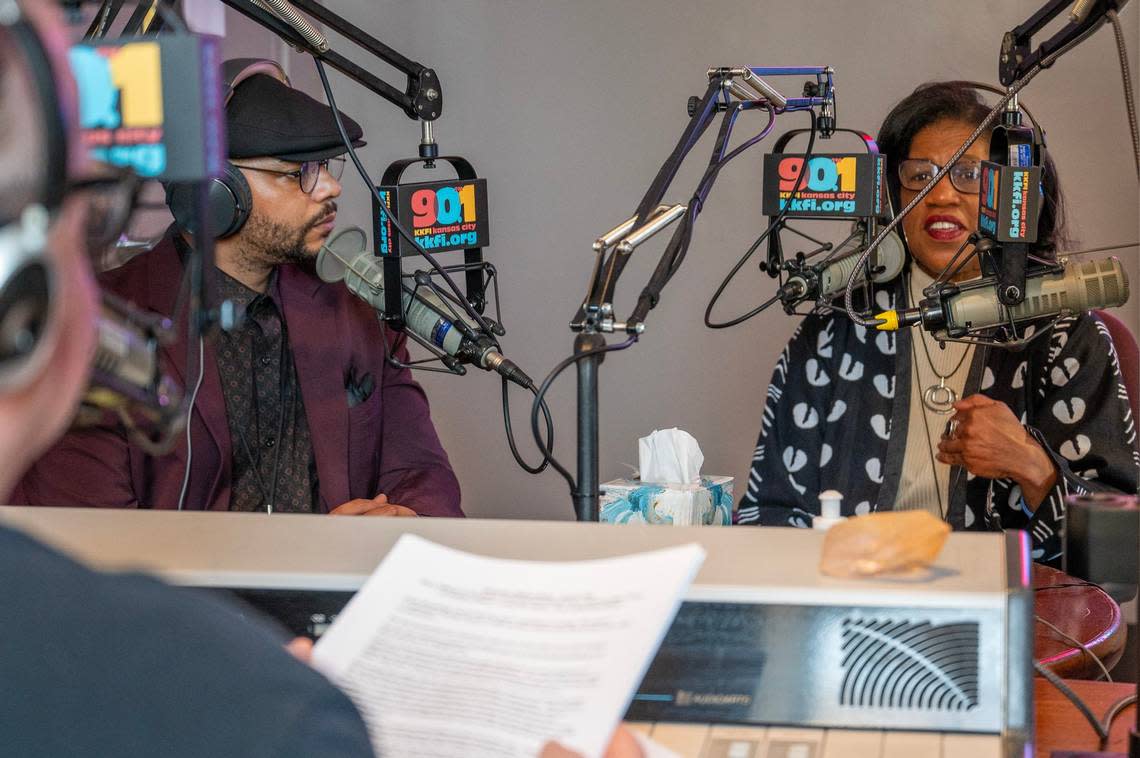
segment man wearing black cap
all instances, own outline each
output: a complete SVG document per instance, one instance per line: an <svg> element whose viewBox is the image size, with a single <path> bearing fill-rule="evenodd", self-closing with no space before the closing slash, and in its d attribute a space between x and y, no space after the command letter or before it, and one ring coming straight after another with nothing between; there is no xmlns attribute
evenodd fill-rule
<svg viewBox="0 0 1140 758"><path fill-rule="evenodd" d="M225 175L211 186L207 225L215 241L214 301L229 300L244 317L239 326L200 346L202 371L187 371L187 332L162 349L164 359L194 398L187 436L165 457L149 457L114 427L72 432L30 470L12 498L17 502L52 505L385 515L462 516L457 482L435 432L424 393L407 372L385 362L385 349L407 362L405 339L381 327L374 311L341 286L322 283L312 272L312 261L334 228L345 151L331 109L289 85L281 69L271 62L243 60L225 63L227 133L230 162ZM167 195L177 223L153 250L102 276L103 286L151 311L174 314L184 262L199 228L189 187L173 186ZM360 125L342 114L346 130L355 145L363 145Z"/></svg>

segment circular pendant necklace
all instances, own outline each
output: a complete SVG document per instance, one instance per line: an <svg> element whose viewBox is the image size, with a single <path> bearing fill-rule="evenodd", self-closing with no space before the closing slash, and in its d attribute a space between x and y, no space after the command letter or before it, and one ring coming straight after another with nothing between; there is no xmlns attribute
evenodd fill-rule
<svg viewBox="0 0 1140 758"><path fill-rule="evenodd" d="M940 415L948 415L954 412L953 406L958 400L958 393L946 384L946 380L954 376L960 369L970 351L967 346L957 364L947 375L939 374L935 367L925 340L925 334L920 326L919 331L919 337L926 359L931 371L939 381L935 384L931 384L923 390L921 399L924 407L931 411ZM907 284L911 302L915 301L912 286L912 280L908 278Z"/></svg>

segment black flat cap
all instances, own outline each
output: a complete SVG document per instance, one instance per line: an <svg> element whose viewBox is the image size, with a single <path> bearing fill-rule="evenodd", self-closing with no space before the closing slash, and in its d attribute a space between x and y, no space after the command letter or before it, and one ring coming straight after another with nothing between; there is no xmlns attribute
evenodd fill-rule
<svg viewBox="0 0 1140 758"><path fill-rule="evenodd" d="M269 156L292 162L319 160L339 156L347 151L339 134L331 108L300 91L271 76L258 74L239 83L226 109L228 149L230 159ZM341 119L354 147L364 146L363 131L358 123L341 112Z"/></svg>

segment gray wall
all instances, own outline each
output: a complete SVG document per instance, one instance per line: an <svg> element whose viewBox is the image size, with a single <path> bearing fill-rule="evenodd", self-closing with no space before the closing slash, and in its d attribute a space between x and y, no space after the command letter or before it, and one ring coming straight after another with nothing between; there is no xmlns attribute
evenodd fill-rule
<svg viewBox="0 0 1140 758"><path fill-rule="evenodd" d="M631 212L684 126L686 97L702 92L709 65L831 65L837 70L840 125L874 132L891 104L920 82L940 78L995 80L1000 35L1036 10L1039 0L931 2L726 2L680 3L584 0L331 0L330 7L393 47L439 71L445 94L444 116L436 125L442 152L465 155L489 181L493 242L486 254L500 269L506 353L537 379L571 351L570 319L584 292L591 263L590 241ZM713 289L766 223L758 214L762 144L724 171L697 226L689 257L650 317L645 335L631 351L609 355L601 369L602 481L622 475L637 462L637 438L656 428L678 426L696 435L706 455L705 473L734 475L740 491L757 434L765 388L776 356L796 324L776 308L728 331L705 329L701 317ZM1137 193L1115 47L1107 27L1032 82L1024 99L1044 123L1070 199L1074 233L1083 248L1137 240ZM513 463L504 437L497 378L480 372L463 377L422 374L440 433L464 488L464 508L471 516L569 518L573 515L566 484L554 473L529 477ZM376 179L391 160L415 155L419 127L389 104L334 73L338 105L363 123L370 143L361 156ZM550 395L558 436L558 456L575 468L574 376L569 372ZM735 315L773 294L773 284L750 264L721 301L718 316ZM618 314L624 317L661 252L661 242L639 248L619 287ZM262 54L283 48L231 14L228 54ZM343 222L370 226L370 200L357 182L349 180L341 205ZM711 134L696 150L668 196L678 203L687 198L710 147ZM316 94L320 90L310 60L292 53L288 64L296 81ZM1130 5L1123 18L1135 88L1138 8ZM526 433L529 403L514 393L515 426L529 459L536 457ZM1120 313L1140 334L1140 298L1135 297ZM1137 249L1118 251L1138 285ZM736 133L742 138L763 120L741 118ZM396 83L403 80L382 64L366 64ZM802 116L785 117L779 131L806 123ZM784 91L798 91L800 80L782 80ZM333 47L363 61L346 42Z"/></svg>

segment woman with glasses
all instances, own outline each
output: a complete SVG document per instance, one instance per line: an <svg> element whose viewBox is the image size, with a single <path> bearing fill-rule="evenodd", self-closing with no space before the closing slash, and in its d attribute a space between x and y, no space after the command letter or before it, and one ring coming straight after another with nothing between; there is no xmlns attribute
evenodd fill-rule
<svg viewBox="0 0 1140 758"><path fill-rule="evenodd" d="M739 523L808 526L819 511L818 493L833 488L843 493L843 515L922 508L959 529L1025 529L1032 535L1034 560L1057 564L1065 495L1101 490L1136 492L1138 477L1135 430L1110 337L1095 313L1060 320L1020 351L950 342L941 345L923 330L877 332L860 327L840 313L806 317L779 359L768 393L759 441L737 519ZM989 112L975 88L959 81L923 85L895 106L882 125L877 143L887 160L888 185L895 208L905 207L959 148ZM980 162L989 158L989 134L983 135L901 224L908 261L901 277L874 290L876 311L911 306L944 270L978 225ZM1030 254L1052 260L1065 245L1063 202L1054 164L1045 158L1038 239ZM952 276L957 282L982 275L976 257Z"/></svg>

